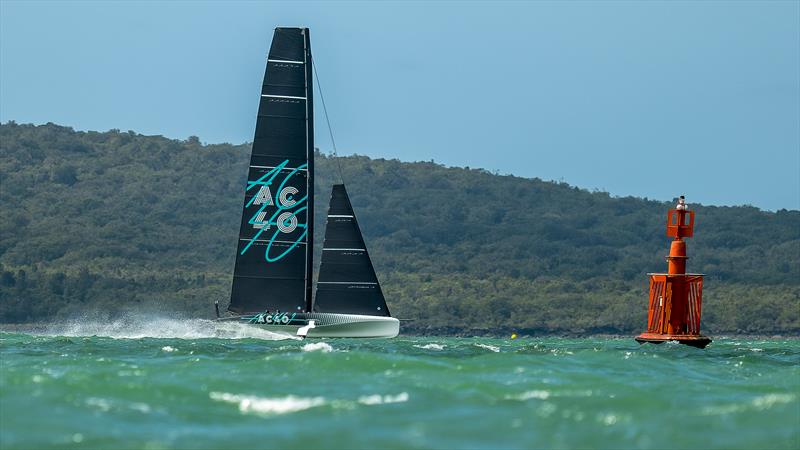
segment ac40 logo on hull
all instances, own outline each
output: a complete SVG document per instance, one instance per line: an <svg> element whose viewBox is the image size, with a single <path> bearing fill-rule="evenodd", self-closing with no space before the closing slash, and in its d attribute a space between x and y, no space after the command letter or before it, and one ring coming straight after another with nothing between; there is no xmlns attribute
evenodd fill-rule
<svg viewBox="0 0 800 450"><path fill-rule="evenodd" d="M252 324L278 324L287 325L295 321L296 312L290 316L286 313L279 313L281 312L272 313L268 312L261 313L246 317L242 317L242 320L245 320Z"/></svg>
<svg viewBox="0 0 800 450"><path fill-rule="evenodd" d="M248 181L246 192L256 192L244 207L246 211L253 206L258 207L247 222L257 231L242 250L240 254L244 255L259 238L266 232L269 237L265 251L265 261L270 262L276 262L296 248L307 237L307 223L298 223L298 214L307 210L307 204L308 194L301 198L295 198L301 191L296 187L291 185L293 176L307 168L307 163L293 169L280 180L279 175L286 167L289 161L285 160L256 180ZM279 237L294 233L299 228L303 230L296 239L292 241L287 248L272 252L273 245L276 241L287 242Z"/></svg>

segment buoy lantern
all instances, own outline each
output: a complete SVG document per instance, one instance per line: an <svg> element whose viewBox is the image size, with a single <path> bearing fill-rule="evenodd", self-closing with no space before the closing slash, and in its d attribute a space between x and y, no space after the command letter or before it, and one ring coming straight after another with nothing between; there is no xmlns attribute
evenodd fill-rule
<svg viewBox="0 0 800 450"><path fill-rule="evenodd" d="M704 349L713 340L700 334L703 274L686 273L686 262L688 258L684 238L692 237L695 218L695 213L687 208L684 196L680 196L676 208L668 211L667 220L667 236L674 238L670 247L670 253L667 257L668 273L649 273L649 303L647 331L634 338L641 344L646 342L657 343L672 341Z"/></svg>

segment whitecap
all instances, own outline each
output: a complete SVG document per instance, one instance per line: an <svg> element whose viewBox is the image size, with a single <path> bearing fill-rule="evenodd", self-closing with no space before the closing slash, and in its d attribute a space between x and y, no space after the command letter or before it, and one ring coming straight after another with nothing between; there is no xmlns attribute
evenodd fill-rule
<svg viewBox="0 0 800 450"><path fill-rule="evenodd" d="M549 398L551 394L545 390L530 390L532 391L527 391L521 394L515 395L510 395L505 397L506 399L517 400L525 401L531 399L537 399L544 400Z"/></svg>
<svg viewBox="0 0 800 450"><path fill-rule="evenodd" d="M490 351L495 352L500 352L500 348L496 346L489 345L480 343L476 343L475 346L490 350Z"/></svg>
<svg viewBox="0 0 800 450"><path fill-rule="evenodd" d="M320 351L324 353L331 352L333 351L333 347L325 342L317 342L315 343L311 343L305 344L302 348L302 350L307 352L314 351Z"/></svg>
<svg viewBox="0 0 800 450"><path fill-rule="evenodd" d="M541 402L539 407L537 409L536 414L541 417L546 418L550 416L558 410L557 406L549 402Z"/></svg>
<svg viewBox="0 0 800 450"><path fill-rule="evenodd" d="M752 405L757 409L761 410L770 408L776 404L789 403L793 401L797 396L790 394L768 394L763 396L757 397L752 400Z"/></svg>
<svg viewBox="0 0 800 450"><path fill-rule="evenodd" d="M742 405L731 404L727 405L705 406L701 411L701 415L723 415L745 411L747 406Z"/></svg>
<svg viewBox="0 0 800 450"><path fill-rule="evenodd" d="M413 347L424 349L435 350L439 351L444 349L445 345L433 343L429 343L431 344L421 345L413 345Z"/></svg>
<svg viewBox="0 0 800 450"><path fill-rule="evenodd" d="M550 350L550 353L554 355L566 354L567 355L572 355L574 354L572 351L554 348Z"/></svg>
<svg viewBox="0 0 800 450"><path fill-rule="evenodd" d="M700 412L704 415L723 415L744 412L750 410L763 410L768 409L775 405L780 404L789 403L796 400L797 396L792 394L778 393L773 393L753 398L750 402L746 403L719 405L707 406Z"/></svg>
<svg viewBox="0 0 800 450"><path fill-rule="evenodd" d="M175 352L177 349L173 347L169 346L165 346L161 348L161 350L168 353L171 352Z"/></svg>
<svg viewBox="0 0 800 450"><path fill-rule="evenodd" d="M382 396L378 394L366 396L359 397L358 402L364 405L375 405L395 403L399 403L408 401L409 397L408 393L404 392L394 396L390 395L384 395Z"/></svg>
<svg viewBox="0 0 800 450"><path fill-rule="evenodd" d="M66 371L67 370L61 369L43 368L42 372L52 378L56 378L56 379L60 378L65 375ZM44 361L43 364L47 364L47 361Z"/></svg>
<svg viewBox="0 0 800 450"><path fill-rule="evenodd" d="M608 413L610 414L605 414L600 416L599 419L604 425L609 426L616 424L620 419L620 417L614 414Z"/></svg>
<svg viewBox="0 0 800 450"><path fill-rule="evenodd" d="M151 407L147 404L145 403L135 402L131 404L130 403L129 408L135 411L142 412L140 413L146 414L150 412L151 411Z"/></svg>
<svg viewBox="0 0 800 450"><path fill-rule="evenodd" d="M255 396L239 395L221 392L212 392L208 395L213 400L236 404L242 413L272 414L277 415L296 412L323 405L326 403L324 397L315 397L307 398L291 396L279 398L268 398Z"/></svg>
<svg viewBox="0 0 800 450"><path fill-rule="evenodd" d="M86 399L85 403L89 406L94 407L104 412L110 411L111 407L111 402L105 399L96 397L91 397Z"/></svg>

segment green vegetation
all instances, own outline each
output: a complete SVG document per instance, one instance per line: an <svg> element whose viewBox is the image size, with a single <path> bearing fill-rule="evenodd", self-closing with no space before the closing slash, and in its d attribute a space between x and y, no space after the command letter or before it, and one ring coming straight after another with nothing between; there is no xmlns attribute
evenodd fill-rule
<svg viewBox="0 0 800 450"><path fill-rule="evenodd" d="M341 159L350 194L393 315L416 320L404 324L404 330L445 332L632 333L642 330L646 321L646 272L665 271L669 239L664 234L666 210L674 204L630 197L617 198L560 183L491 174L483 170L353 156ZM0 320L13 323L58 320L95 314L100 318L139 311L202 317L213 316L212 301L228 298L250 145L202 145L196 137L181 141L127 132L78 132L56 125L20 125L10 122L0 126ZM696 237L689 241L690 271L706 273L703 327L709 333L800 334L800 211L765 212L753 207L718 207L690 204L697 212ZM324 221L330 184L338 179L333 157L317 156L317 221ZM318 226L316 242L321 244L323 229Z"/></svg>

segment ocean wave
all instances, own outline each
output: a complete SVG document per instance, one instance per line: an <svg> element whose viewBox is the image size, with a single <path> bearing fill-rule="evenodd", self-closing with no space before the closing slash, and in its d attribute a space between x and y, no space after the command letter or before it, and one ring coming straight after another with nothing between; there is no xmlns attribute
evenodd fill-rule
<svg viewBox="0 0 800 450"><path fill-rule="evenodd" d="M213 400L236 404L242 413L248 413L273 414L277 415L291 413L301 411L326 404L324 397L315 397L307 398L291 396L280 398L267 398L254 396L240 395L221 392L212 392L208 395Z"/></svg>
<svg viewBox="0 0 800 450"><path fill-rule="evenodd" d="M418 348L423 349L427 349L440 351L444 349L445 345L433 343L429 343L431 344L421 345L414 345L412 346Z"/></svg>
<svg viewBox="0 0 800 450"><path fill-rule="evenodd" d="M84 447L190 448L200 428L209 432L201 437L208 447L241 448L266 443L275 448L298 447L297 436L302 435L305 447L330 447L332 435L342 448L364 448L371 442L393 442L397 448L544 447L660 448L702 442L705 448L732 448L745 441L753 448L791 448L799 435L796 426L800 394L800 340L779 338L759 345L734 346L732 341L718 341L704 352L685 346L640 346L633 340L541 338L513 342L483 337L462 338L402 336L394 340L318 339L272 341L215 339L119 339L31 335L22 331L2 334L0 378L13 389L3 390L2 411L14 411L0 436L1 448L36 448L74 446L73 433L81 433ZM664 433L650 433L653 423L661 423ZM56 422L87 425L82 428L58 426ZM46 423L33 434L29 430L44 419ZM418 348L434 343L444 350ZM331 346L332 352L324 353L322 342ZM497 353L477 343L498 347ZM208 417L217 425L209 428ZM675 379L683 380L676 390ZM308 434L309 423L316 432Z"/></svg>
<svg viewBox="0 0 800 450"><path fill-rule="evenodd" d="M781 404L790 403L796 400L797 396L793 394L779 393L774 393L756 397L748 402L731 404L717 405L705 407L701 412L702 415L723 415L735 413L740 413L750 411L761 411L769 409L776 405Z"/></svg>
<svg viewBox="0 0 800 450"><path fill-rule="evenodd" d="M319 351L324 353L333 352L333 347L329 344L325 342L316 342L314 343L308 343L303 346L301 350L308 352L315 351Z"/></svg>
<svg viewBox="0 0 800 450"><path fill-rule="evenodd" d="M761 410L771 408L773 405L785 403L789 403L795 400L797 396L793 394L774 393L761 396L757 397L753 399L751 403L756 409Z"/></svg>
<svg viewBox="0 0 800 450"><path fill-rule="evenodd" d="M213 400L237 405L241 413L254 413L262 415L278 415L298 412L317 407L328 405L335 409L352 409L359 405L371 406L405 402L409 400L409 395L406 391L396 395L384 395L376 394L359 397L357 401L345 400L335 400L329 401L322 397L299 397L291 395L284 397L271 398L248 395L241 395L222 392L210 392L209 397Z"/></svg>
<svg viewBox="0 0 800 450"><path fill-rule="evenodd" d="M97 397L90 397L85 400L85 405L104 413L114 410L130 410L145 414L149 414L152 409L149 404L142 402L125 402L123 401Z"/></svg>
<svg viewBox="0 0 800 450"><path fill-rule="evenodd" d="M549 398L551 394L545 390L530 390L532 391L527 391L521 394L515 395L509 395L505 397L506 399L513 400L528 401L526 400L535 399L544 400Z"/></svg>
<svg viewBox="0 0 800 450"><path fill-rule="evenodd" d="M409 397L408 393L404 392L394 396L390 395L383 395L383 396L376 394L375 395L363 396L358 399L358 402L364 405L375 405L395 403L399 403L408 401Z"/></svg>
<svg viewBox="0 0 800 450"><path fill-rule="evenodd" d="M487 349L493 352L498 353L500 352L500 348L496 346L485 344L480 343L476 343L475 346L482 348Z"/></svg>

